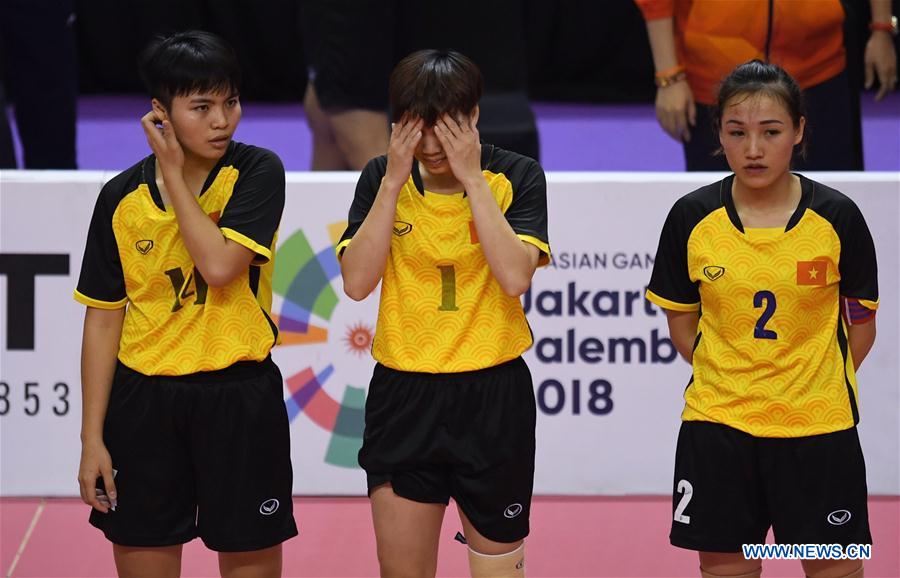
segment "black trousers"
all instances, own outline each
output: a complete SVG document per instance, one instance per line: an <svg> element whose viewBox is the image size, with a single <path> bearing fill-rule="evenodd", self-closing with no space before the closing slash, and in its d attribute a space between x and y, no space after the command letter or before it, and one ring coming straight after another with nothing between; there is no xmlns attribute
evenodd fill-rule
<svg viewBox="0 0 900 578"><path fill-rule="evenodd" d="M24 153L23 165L29 169L75 169L76 165L77 66L75 40L74 0L3 0L0 22L0 39L6 97L15 107L15 118ZM11 151L8 133L0 125L0 139L5 139L5 144L0 143L0 156L8 157ZM8 158L0 158L0 164L11 166Z"/></svg>

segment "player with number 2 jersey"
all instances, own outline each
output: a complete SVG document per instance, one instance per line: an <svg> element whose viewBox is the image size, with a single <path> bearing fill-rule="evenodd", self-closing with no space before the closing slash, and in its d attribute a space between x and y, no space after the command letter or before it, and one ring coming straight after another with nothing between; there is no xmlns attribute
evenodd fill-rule
<svg viewBox="0 0 900 578"><path fill-rule="evenodd" d="M702 576L760 576L760 560L744 560L741 545L763 543L770 526L778 542L792 544L871 544L867 514L865 468L856 429L859 418L859 399L855 371L874 343L878 291L874 243L859 208L844 194L789 170L794 149L802 146L805 124L802 96L794 80L777 66L755 61L739 66L722 84L716 118L722 149L734 174L682 197L673 206L664 224L646 298L666 310L671 337L677 349L692 364L693 374L687 386L676 457L671 541L674 545L699 551ZM859 560L803 561L807 576L862 576Z"/></svg>

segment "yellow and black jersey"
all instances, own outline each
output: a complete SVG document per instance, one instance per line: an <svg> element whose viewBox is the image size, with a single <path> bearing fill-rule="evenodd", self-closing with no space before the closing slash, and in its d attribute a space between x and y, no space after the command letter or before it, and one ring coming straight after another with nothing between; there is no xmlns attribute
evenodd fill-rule
<svg viewBox="0 0 900 578"><path fill-rule="evenodd" d="M398 198L391 248L383 277L373 356L384 365L397 370L433 373L451 373L488 368L515 358L531 346L533 339L520 300L505 294L491 272L478 240L471 210L464 192L448 195L425 191L417 162L413 162L413 169ZM514 231L523 241L535 245L541 252L539 264L544 265L549 261L547 222L546 180L542 169L535 160L489 145L482 145L483 174L501 210ZM350 243L372 206L387 166L387 158L383 156L371 160L362 172L349 213L349 224L337 247L339 257Z"/></svg>
<svg viewBox="0 0 900 578"><path fill-rule="evenodd" d="M145 375L182 375L225 368L240 360L265 360L278 335L270 316L274 247L285 199L285 173L280 159L269 150L232 142L224 156L211 172L198 199L201 208L218 224L223 236L252 250L257 255L250 267L226 287L209 287L196 269L180 235L174 209L164 206L156 184L155 161L153 154L112 179L102 189L93 213L75 299L88 306L106 309L127 307L120 344L119 361Z"/></svg>
<svg viewBox="0 0 900 578"><path fill-rule="evenodd" d="M693 376L685 392L683 420L719 422L759 437L800 437L845 430L859 422L856 380L839 303L842 296L873 312L878 306L876 257L872 238L859 208L842 193L801 176L801 202L784 229L744 229L731 199L733 176L684 196L673 206L664 225L646 298L668 310L701 312L693 359Z"/></svg>

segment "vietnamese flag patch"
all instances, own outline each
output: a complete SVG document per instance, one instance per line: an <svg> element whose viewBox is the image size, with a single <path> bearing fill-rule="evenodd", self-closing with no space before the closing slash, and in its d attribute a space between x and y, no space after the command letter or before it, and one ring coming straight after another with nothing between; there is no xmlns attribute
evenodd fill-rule
<svg viewBox="0 0 900 578"><path fill-rule="evenodd" d="M797 285L802 285L825 286L827 283L827 273L828 261L820 260L822 261L797 261L797 275L796 279Z"/></svg>

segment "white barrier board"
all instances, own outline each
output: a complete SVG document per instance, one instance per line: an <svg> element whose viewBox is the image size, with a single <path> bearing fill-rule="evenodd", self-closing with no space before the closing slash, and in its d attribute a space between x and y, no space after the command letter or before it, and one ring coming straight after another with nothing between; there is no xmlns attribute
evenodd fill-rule
<svg viewBox="0 0 900 578"><path fill-rule="evenodd" d="M664 313L643 299L664 217L677 197L716 179L719 175L647 173L559 173L549 174L551 266L538 271L525 301L536 344L525 356L533 372L538 409L536 494L667 494L671 491L675 444L684 389L691 371L668 342ZM98 191L112 172L3 172L0 179L0 496L77 496L76 474L80 452L80 399L79 354L84 308L71 298L78 277L88 224ZM291 420L295 494L364 495L365 477L355 462L361 440L363 404L373 362L365 348L376 320L377 294L358 304L343 295L333 244L343 228L356 180L354 173L288 174L287 202L280 232L274 314L279 316L284 343L272 353L285 378L285 399ZM900 494L900 387L898 281L900 262L900 173L824 173L809 176L849 194L858 203L872 231L878 254L881 300L876 345L859 373L861 397L861 434L871 494Z"/></svg>

